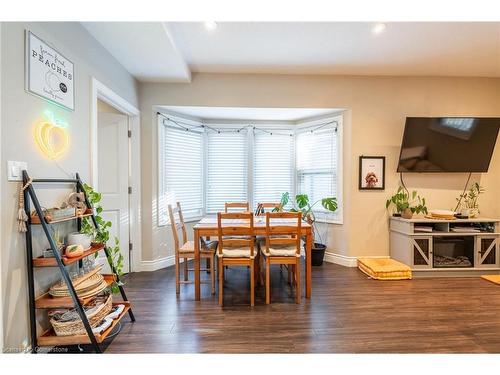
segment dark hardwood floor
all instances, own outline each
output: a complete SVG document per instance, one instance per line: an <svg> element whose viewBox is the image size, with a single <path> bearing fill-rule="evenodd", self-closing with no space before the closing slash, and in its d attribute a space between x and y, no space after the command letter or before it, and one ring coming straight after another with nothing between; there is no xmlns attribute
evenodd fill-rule
<svg viewBox="0 0 500 375"><path fill-rule="evenodd" d="M417 279L409 281L376 281L369 279L356 269L326 263L321 267L313 267L313 297L297 306L278 268L272 270L272 305L264 305L264 288L257 289L255 308L249 307L248 272L246 268L231 268L227 273L224 309L218 306L216 296L211 296L209 285L202 285L202 302L194 302L194 285L182 285L180 297L176 297L173 268L147 273L136 273L126 276L126 287L137 321L133 324L127 319L123 320L121 333L112 339L106 349L107 353L371 353L467 353L500 352L500 287L479 278L461 278Z"/></svg>

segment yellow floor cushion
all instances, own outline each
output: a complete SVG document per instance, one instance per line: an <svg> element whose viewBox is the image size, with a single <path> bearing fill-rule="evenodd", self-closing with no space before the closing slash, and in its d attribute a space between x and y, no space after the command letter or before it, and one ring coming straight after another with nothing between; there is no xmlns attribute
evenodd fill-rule
<svg viewBox="0 0 500 375"><path fill-rule="evenodd" d="M392 259L384 259L362 258L358 258L358 267L362 272L366 274L370 277L374 279L381 280L395 280L412 279L412 273L410 267L404 264L399 262Z"/></svg>
<svg viewBox="0 0 500 375"><path fill-rule="evenodd" d="M486 280L500 285L500 275L483 275L480 277Z"/></svg>

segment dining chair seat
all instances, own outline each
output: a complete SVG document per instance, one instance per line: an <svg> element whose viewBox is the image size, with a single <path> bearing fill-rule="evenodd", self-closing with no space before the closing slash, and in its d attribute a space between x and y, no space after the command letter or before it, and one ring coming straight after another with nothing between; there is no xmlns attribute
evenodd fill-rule
<svg viewBox="0 0 500 375"><path fill-rule="evenodd" d="M235 258L246 258L253 259L256 255L252 256L251 254L251 250L248 248L240 248L236 247L232 248L231 247L227 247L222 249L222 253L218 253L216 254L220 257Z"/></svg>
<svg viewBox="0 0 500 375"><path fill-rule="evenodd" d="M218 245L218 241L209 241L211 242L202 243L202 245L200 249L200 252L214 253L216 250ZM190 240L183 244L179 249L179 253L194 253L194 241Z"/></svg>
<svg viewBox="0 0 500 375"><path fill-rule="evenodd" d="M272 247L269 247L268 252L267 252L265 247L261 249L263 255L270 256L276 256L293 257L298 256L299 258L301 254L297 255L296 246L294 245L284 245L282 246L276 245Z"/></svg>

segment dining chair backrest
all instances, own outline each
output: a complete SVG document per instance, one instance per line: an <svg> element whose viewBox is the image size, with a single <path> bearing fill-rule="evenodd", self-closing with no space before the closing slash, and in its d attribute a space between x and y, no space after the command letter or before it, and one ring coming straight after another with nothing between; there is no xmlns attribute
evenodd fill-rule
<svg viewBox="0 0 500 375"><path fill-rule="evenodd" d="M187 234L180 203L177 201L175 208L168 204L168 208L174 243L175 251L178 252L180 247L187 242ZM178 233L180 229L182 233L182 239L183 241L181 245L179 242L179 235Z"/></svg>
<svg viewBox="0 0 500 375"><path fill-rule="evenodd" d="M278 212L282 210L281 203L277 202L260 202L257 204L256 215L260 216L264 216L267 211L272 212L274 212L274 210L278 211Z"/></svg>
<svg viewBox="0 0 500 375"><path fill-rule="evenodd" d="M219 212L217 216L218 230L218 248L219 254L223 254L223 249L234 248L250 248L250 257L254 258L254 218L252 212L223 213Z"/></svg>
<svg viewBox="0 0 500 375"><path fill-rule="evenodd" d="M296 246L296 254L300 255L301 234L302 216L301 212L266 212L266 252L269 253L269 248L276 246Z"/></svg>
<svg viewBox="0 0 500 375"><path fill-rule="evenodd" d="M249 210L249 203L247 202L226 202L225 205L225 213L238 211L243 212L248 212Z"/></svg>

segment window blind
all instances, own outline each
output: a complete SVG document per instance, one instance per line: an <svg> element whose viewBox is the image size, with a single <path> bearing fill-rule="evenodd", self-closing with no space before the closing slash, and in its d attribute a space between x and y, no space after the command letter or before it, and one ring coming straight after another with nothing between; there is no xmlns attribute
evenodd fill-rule
<svg viewBox="0 0 500 375"><path fill-rule="evenodd" d="M160 224L165 224L169 222L168 215L168 204L174 205L180 201L183 214L185 220L202 217L203 209L203 142L202 133L192 130L188 131L168 125L168 121L164 121L167 125L160 126L160 173L159 220Z"/></svg>
<svg viewBox="0 0 500 375"><path fill-rule="evenodd" d="M293 172L294 168L293 143L293 138L289 135L272 134L255 132L254 137L253 194L253 203L255 209L259 202L280 202L282 193L287 192L293 195Z"/></svg>
<svg viewBox="0 0 500 375"><path fill-rule="evenodd" d="M247 201L248 197L247 192L247 161L248 157L247 140L247 131L240 132L223 132L219 133L211 132L207 132L207 176L206 199L206 209L207 213L213 213L224 211L224 202L236 202Z"/></svg>
<svg viewBox="0 0 500 375"><path fill-rule="evenodd" d="M337 134L334 125L329 127L315 131L303 131L298 133L296 137L296 160L298 193L304 194L308 194L311 204L323 198L330 197L337 197L337 166L338 153L337 150ZM319 204L314 209L314 211L323 215L329 212ZM337 214L329 214L333 218Z"/></svg>

